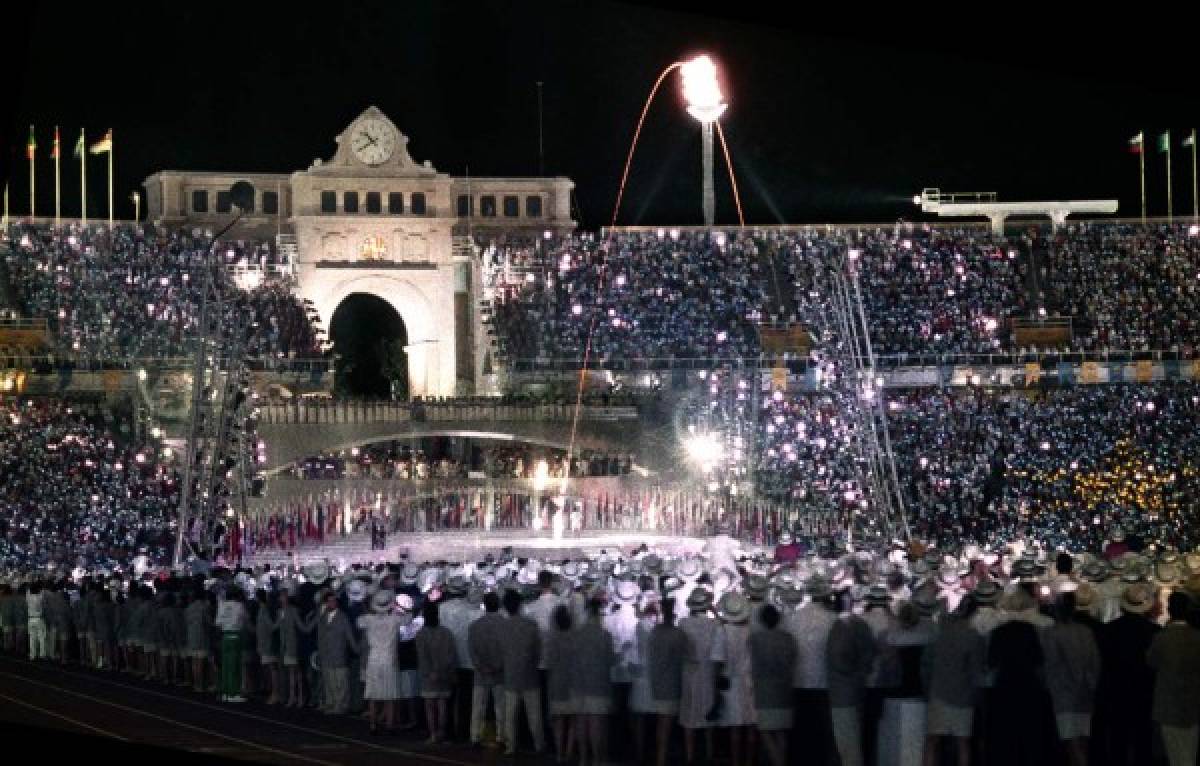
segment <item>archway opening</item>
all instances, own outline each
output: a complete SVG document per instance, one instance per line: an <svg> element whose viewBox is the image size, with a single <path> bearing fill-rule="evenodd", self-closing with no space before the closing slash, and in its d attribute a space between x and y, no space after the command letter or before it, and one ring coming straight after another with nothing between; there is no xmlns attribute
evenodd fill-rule
<svg viewBox="0 0 1200 766"><path fill-rule="evenodd" d="M332 341L335 361L335 392L343 396L380 399L394 398L404 400L408 398L408 361L404 347L407 343L407 330L403 320L390 303L375 295L367 293L352 293L341 302L333 313L330 324L330 337Z"/></svg>

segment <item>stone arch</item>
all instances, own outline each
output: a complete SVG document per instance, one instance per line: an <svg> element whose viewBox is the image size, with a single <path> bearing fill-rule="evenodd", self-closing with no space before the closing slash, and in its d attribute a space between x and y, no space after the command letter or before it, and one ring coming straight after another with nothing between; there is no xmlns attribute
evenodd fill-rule
<svg viewBox="0 0 1200 766"><path fill-rule="evenodd" d="M387 274L373 273L338 279L320 287L318 295L311 299L323 323L330 323L334 313L345 299L356 292L374 295L387 302L397 313L404 323L408 338L408 358L409 388L411 396L429 396L444 395L442 376L449 373L452 390L454 370L443 371L441 362L444 355L441 344L453 341L454 327L439 327L437 319L441 315L434 310L434 303L424 290L408 280Z"/></svg>

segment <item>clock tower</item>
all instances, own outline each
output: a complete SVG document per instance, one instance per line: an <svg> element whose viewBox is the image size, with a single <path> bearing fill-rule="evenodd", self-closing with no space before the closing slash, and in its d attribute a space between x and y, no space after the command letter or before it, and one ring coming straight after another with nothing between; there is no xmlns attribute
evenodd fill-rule
<svg viewBox="0 0 1200 766"><path fill-rule="evenodd" d="M452 236L456 220L451 203L451 177L437 172L428 161L419 165L408 152L408 140L382 111L370 106L334 138L338 147L329 161L316 160L307 170L292 174L293 223L299 254L296 271L299 292L313 303L326 330L340 303L354 293L374 294L388 302L400 316L406 327L410 393L415 396L450 396L475 384L471 370L458 370L456 344L470 334L456 322L456 293L465 292L470 281L458 272L470 269L471 263L456 263L452 255Z"/></svg>
<svg viewBox="0 0 1200 766"><path fill-rule="evenodd" d="M429 161L417 162L410 153L408 139L388 116L373 105L354 117L335 138L332 157L314 160L307 169L288 174L162 170L144 180L148 219L169 226L184 226L215 231L228 224L232 213L228 190L235 181L246 181L254 187L254 202L230 236L251 239L274 237L281 252L287 247L287 269L299 297L315 306L324 329L330 331L334 313L351 294L368 293L387 301L401 317L406 335L410 392L415 396L495 393L499 385L490 356L489 330L480 307L491 300L474 243L514 233L527 237L572 230L571 199L574 184L566 177L453 177L437 171Z"/></svg>

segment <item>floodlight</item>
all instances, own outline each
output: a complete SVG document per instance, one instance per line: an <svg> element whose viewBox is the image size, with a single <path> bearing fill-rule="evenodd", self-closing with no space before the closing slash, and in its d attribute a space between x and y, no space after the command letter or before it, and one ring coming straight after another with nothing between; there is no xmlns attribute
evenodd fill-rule
<svg viewBox="0 0 1200 766"><path fill-rule="evenodd" d="M724 101L717 78L717 69L712 59L706 55L700 55L682 65L681 69L683 93L688 113L702 123L711 123L720 118L728 106Z"/></svg>
<svg viewBox="0 0 1200 766"><path fill-rule="evenodd" d="M710 433L694 434L686 439L684 445L689 457L704 466L709 466L720 460L723 454L723 449L721 444L714 434Z"/></svg>

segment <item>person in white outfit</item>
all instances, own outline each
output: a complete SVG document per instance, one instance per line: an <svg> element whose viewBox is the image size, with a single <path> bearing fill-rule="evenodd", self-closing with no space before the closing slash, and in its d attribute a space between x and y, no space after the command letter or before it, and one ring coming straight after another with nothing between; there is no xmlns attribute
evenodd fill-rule
<svg viewBox="0 0 1200 766"><path fill-rule="evenodd" d="M44 605L44 596L40 582L35 582L30 587L29 592L26 596L28 633L31 660L48 659L47 648L47 632L43 609Z"/></svg>
<svg viewBox="0 0 1200 766"><path fill-rule="evenodd" d="M712 730L715 720L712 715L714 706L718 701L714 658L724 659L722 626L708 615L712 607L712 593L703 587L696 587L687 600L689 616L680 621L679 626L688 639L683 665L679 720L685 734L685 751L688 764L695 761L695 731L704 728L706 736L706 750L710 757L713 753Z"/></svg>
<svg viewBox="0 0 1200 766"><path fill-rule="evenodd" d="M372 613L360 616L357 621L357 626L363 635L366 646L365 678L366 684L364 697L368 702L368 716L371 734L379 733L378 721L382 712L385 731L392 731L394 723L394 702L400 695L400 676L398 662L398 646L403 628L402 619L393 612L394 593L389 590L380 590L371 600Z"/></svg>
<svg viewBox="0 0 1200 766"><path fill-rule="evenodd" d="M724 658L721 673L728 681L727 688L721 692L721 702L718 726L729 729L732 761L736 766L756 750L755 725L756 721L750 652L749 648L751 605L748 599L740 593L731 592L724 595L717 604L717 611L721 624Z"/></svg>

